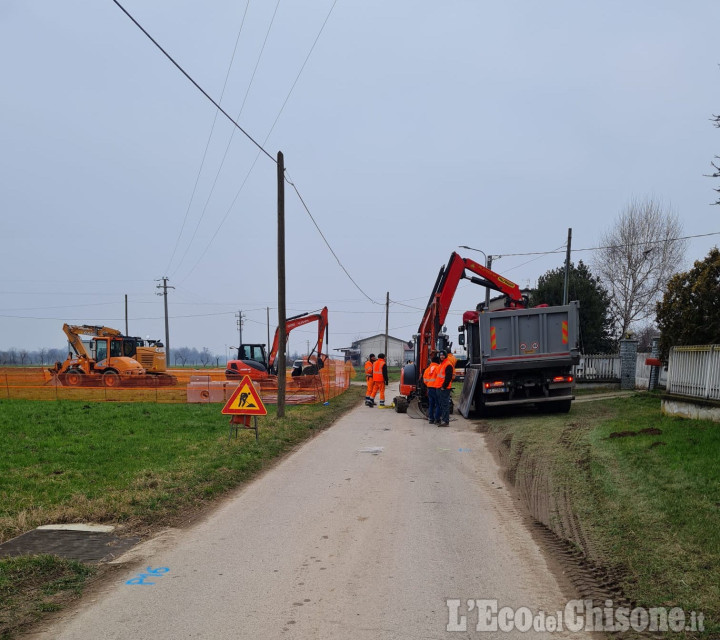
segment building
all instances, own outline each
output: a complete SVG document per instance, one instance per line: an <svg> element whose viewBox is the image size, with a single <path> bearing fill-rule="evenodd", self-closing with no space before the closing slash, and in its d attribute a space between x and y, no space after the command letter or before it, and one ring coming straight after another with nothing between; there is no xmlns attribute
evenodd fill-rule
<svg viewBox="0 0 720 640"><path fill-rule="evenodd" d="M353 342L350 347L334 349L343 353L345 360L350 362L357 367L361 366L365 361L371 352L377 355L385 352L385 334L377 334L377 335L361 339ZM406 350L410 347L408 342L388 335L388 346L386 356L386 361L388 366L400 366L404 364L406 360Z"/></svg>

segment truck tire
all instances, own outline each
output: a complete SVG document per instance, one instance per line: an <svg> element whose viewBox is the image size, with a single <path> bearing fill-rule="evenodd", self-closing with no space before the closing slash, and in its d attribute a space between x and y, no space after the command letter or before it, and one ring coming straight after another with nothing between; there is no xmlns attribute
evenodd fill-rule
<svg viewBox="0 0 720 640"><path fill-rule="evenodd" d="M110 371L103 372L102 378L103 386L110 388L114 388L120 386L120 378L118 374L114 371Z"/></svg>
<svg viewBox="0 0 720 640"><path fill-rule="evenodd" d="M539 405L540 410L545 413L568 413L571 408L571 399L566 399L564 400L555 401L551 402L543 403Z"/></svg>
<svg viewBox="0 0 720 640"><path fill-rule="evenodd" d="M408 400L403 396L399 396L394 398L395 410L397 413L407 413L408 404Z"/></svg>

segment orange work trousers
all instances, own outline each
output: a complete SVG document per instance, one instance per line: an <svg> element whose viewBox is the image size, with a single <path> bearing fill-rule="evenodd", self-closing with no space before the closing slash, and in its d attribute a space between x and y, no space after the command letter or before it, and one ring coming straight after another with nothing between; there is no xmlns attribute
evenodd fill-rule
<svg viewBox="0 0 720 640"><path fill-rule="evenodd" d="M380 393L380 401L384 403L385 399L385 385L384 381L373 381L373 385L369 394L373 401L378 392Z"/></svg>
<svg viewBox="0 0 720 640"><path fill-rule="evenodd" d="M366 396L370 397L372 392L373 386L373 380L371 376L369 376L368 378L367 376L367 381Z"/></svg>

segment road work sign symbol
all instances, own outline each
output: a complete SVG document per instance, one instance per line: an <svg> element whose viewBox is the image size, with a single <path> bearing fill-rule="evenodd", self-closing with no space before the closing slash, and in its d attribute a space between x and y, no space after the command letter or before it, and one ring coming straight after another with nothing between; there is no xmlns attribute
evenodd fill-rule
<svg viewBox="0 0 720 640"><path fill-rule="evenodd" d="M263 415L267 415L267 411L251 380L248 376L244 376L237 388L230 397L222 410L221 414L236 415L248 415L252 416Z"/></svg>

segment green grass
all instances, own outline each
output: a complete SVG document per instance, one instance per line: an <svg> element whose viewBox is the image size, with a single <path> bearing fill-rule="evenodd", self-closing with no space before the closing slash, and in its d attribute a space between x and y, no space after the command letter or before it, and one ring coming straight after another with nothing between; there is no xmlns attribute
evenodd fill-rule
<svg viewBox="0 0 720 640"><path fill-rule="evenodd" d="M155 526L172 524L252 477L279 456L327 426L360 401L362 390L354 387L330 401L328 405L286 406L284 418L278 419L275 405L267 405L268 416L258 417L259 443L252 430L240 429L238 437L230 437L229 418L220 413L221 406L209 404L101 403L58 401L0 400L0 440L4 445L0 461L0 542L42 524L77 522L124 524L126 532L142 532ZM39 614L60 606L52 596L55 589L77 590L91 572L80 564L44 557L0 560L0 638L4 639Z"/></svg>
<svg viewBox="0 0 720 640"><path fill-rule="evenodd" d="M58 610L69 597L75 597L81 594L87 579L96 573L96 568L78 562L62 559L48 555L29 556L3 559L0 563L0 618L0 639L5 640L12 637L15 630L39 618L45 613Z"/></svg>
<svg viewBox="0 0 720 640"><path fill-rule="evenodd" d="M662 416L658 396L639 394L630 397L575 404L570 414L561 416L538 416L534 414L491 419L488 424L506 443L511 437L510 462L521 484L540 464L549 468L553 491L571 496L573 506L594 553L602 565L618 576L626 597L644 606L678 606L688 611L704 611L706 632L710 638L720 633L720 463L720 424ZM630 431L637 435L610 436Z"/></svg>

